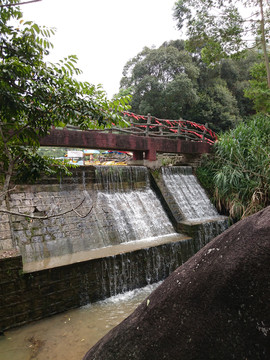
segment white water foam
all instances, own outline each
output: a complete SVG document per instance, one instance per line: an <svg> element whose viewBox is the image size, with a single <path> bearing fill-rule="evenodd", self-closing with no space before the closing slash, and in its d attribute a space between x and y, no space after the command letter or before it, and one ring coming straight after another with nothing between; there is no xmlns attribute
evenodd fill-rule
<svg viewBox="0 0 270 360"><path fill-rule="evenodd" d="M182 213L184 217L184 220L192 221L201 220L206 220L215 218L220 217L216 209L209 199L206 193L199 183L195 176L189 171L189 167L163 167L162 170L162 175L164 180L164 184L170 192Z"/></svg>

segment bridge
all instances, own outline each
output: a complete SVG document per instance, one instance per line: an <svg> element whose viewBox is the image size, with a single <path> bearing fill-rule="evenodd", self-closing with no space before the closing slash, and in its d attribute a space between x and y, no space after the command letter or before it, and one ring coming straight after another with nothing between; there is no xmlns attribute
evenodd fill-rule
<svg viewBox="0 0 270 360"><path fill-rule="evenodd" d="M171 120L159 119L150 115L146 116L125 112L124 115L130 125L124 128L120 128L115 126L101 130L81 130L73 126L68 126L62 129L52 128L49 134L40 140L40 145L44 146L78 148L114 150L133 152L133 160L147 160L153 163L157 158L157 153L195 154L210 153L212 144L217 140L217 135L207 127L208 126L181 119L177 120Z"/></svg>

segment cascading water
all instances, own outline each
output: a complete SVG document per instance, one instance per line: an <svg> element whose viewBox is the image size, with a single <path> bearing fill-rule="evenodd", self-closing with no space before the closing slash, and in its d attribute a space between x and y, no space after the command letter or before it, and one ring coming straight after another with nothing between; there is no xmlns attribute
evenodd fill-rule
<svg viewBox="0 0 270 360"><path fill-rule="evenodd" d="M179 266L189 259L194 253L194 245L191 238L184 237L178 234L178 241L174 241L171 237L171 241L158 246L153 246L141 249L140 253L136 252L130 253L119 254L118 259L115 257L102 258L101 271L96 274L97 280L102 286L102 292L104 297L109 297L117 294L123 292L149 284L157 282L167 277ZM142 264L142 258L143 260L143 267Z"/></svg>
<svg viewBox="0 0 270 360"><path fill-rule="evenodd" d="M19 293L27 295L34 289L37 302L46 316L76 306L84 305L125 291L134 289L164 279L179 266L186 261L207 242L220 233L225 220L218 216L207 197L201 198L202 188L193 194L197 184L189 169L180 170L182 181L174 187L173 175L179 178L176 169L170 169L169 175L163 170L164 179L152 172L150 180L148 169L141 167L91 167L78 170L72 178L66 179L60 185L55 183L36 184L18 192L10 194L10 208L13 213L10 220L12 229L13 243L20 251L23 259L23 279L18 279ZM18 321L30 321L39 318L40 311L29 313L19 307L16 311L12 309L12 317L6 318L4 326L19 325ZM21 259L17 258L18 274L21 269ZM185 195L178 189L184 183ZM40 220L36 215L47 215L46 219ZM27 213L27 218L21 217L20 212ZM204 208L203 212L199 212L198 208Z"/></svg>
<svg viewBox="0 0 270 360"><path fill-rule="evenodd" d="M98 220L102 228L106 228L106 223L110 223L114 230L115 239L109 239L111 241L120 243L167 235L175 233L173 227L154 192L150 187L147 169L143 167L119 167L115 168L109 167L100 167L96 169L98 187L97 200L97 208L102 208L104 215ZM136 189L139 183L141 188Z"/></svg>
<svg viewBox="0 0 270 360"><path fill-rule="evenodd" d="M59 213L71 205L80 203L81 199L85 199L83 203L77 210L82 215L86 214L92 208L91 212L83 219L73 212L65 214L60 217L55 217L45 220L20 221L14 230L14 236L20 248L25 263L43 261L42 266L49 267L48 260L52 265L54 257L58 257L57 263L84 260L87 256L86 252L133 242L146 241L151 242L157 237L178 236L154 191L150 187L148 171L145 167L121 167L96 167L94 188L87 188L87 180L83 177L85 183L80 185L73 183L71 188L62 186L61 191L55 192L44 191L36 195L28 194L28 199L23 201L34 202L30 204L45 213ZM83 258L75 257L79 252ZM103 252L100 256L106 256ZM125 250L117 249L121 252Z"/></svg>
<svg viewBox="0 0 270 360"><path fill-rule="evenodd" d="M200 219L201 220L211 219L219 216L219 215L216 209L210 201L204 190L201 186L196 178L192 173L192 168L187 166L183 166L179 167L162 167L162 175L167 188L171 193L175 201L179 207L184 218L186 220L192 221Z"/></svg>
<svg viewBox="0 0 270 360"><path fill-rule="evenodd" d="M220 216L216 209L209 199L206 193L199 183L195 176L192 173L192 168L188 166L175 167L162 167L162 176L164 184L172 197L181 215L182 226L190 233L191 232L187 230L189 226L197 226L197 233L196 237L198 241L199 247L195 250L198 250L215 237L224 231L225 231L228 226L228 220L225 216Z"/></svg>

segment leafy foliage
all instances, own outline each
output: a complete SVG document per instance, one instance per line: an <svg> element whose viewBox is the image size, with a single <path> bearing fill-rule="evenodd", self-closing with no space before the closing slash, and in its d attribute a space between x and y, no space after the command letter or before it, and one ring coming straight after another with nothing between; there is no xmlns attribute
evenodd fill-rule
<svg viewBox="0 0 270 360"><path fill-rule="evenodd" d="M199 70L188 52L184 50L184 42L179 40L165 43L157 49L144 48L139 54L128 62L124 68L121 83L121 89L131 88L133 97L131 102L132 110L137 113L144 114L151 113L158 117L178 118L183 113L186 107L194 105L198 100L196 88L196 80L199 74Z"/></svg>
<svg viewBox="0 0 270 360"><path fill-rule="evenodd" d="M229 56L237 57L241 56L244 50L255 46L264 54L264 66L266 71L265 76L268 88L270 88L270 74L269 57L267 51L267 45L270 29L269 25L270 21L269 2L264 0L238 0L234 1L230 0L213 0L209 1L201 0L178 0L175 5L174 12L174 17L180 30L185 29L188 37L187 46L190 51L195 51L199 48L201 51L203 61L209 65L213 66ZM250 42L251 38L254 41Z"/></svg>
<svg viewBox="0 0 270 360"><path fill-rule="evenodd" d="M36 153L32 154L33 153L28 153L23 156L22 161L18 165L16 172L16 182L25 184L26 183L35 183L37 179L39 179L43 174L48 175L56 175L60 178L60 175L69 175L73 174L68 169L73 166L66 161L54 159L50 157L44 156L40 156Z"/></svg>
<svg viewBox="0 0 270 360"><path fill-rule="evenodd" d="M257 115L246 122L242 122L234 129L221 135L215 146L214 154L212 159L207 158L198 171L199 178L203 185L207 187L212 194L219 209L227 211L232 218L237 219L247 216L265 207L270 204L270 126L269 117L264 115Z"/></svg>
<svg viewBox="0 0 270 360"><path fill-rule="evenodd" d="M254 105L252 99L247 98L245 91L250 85L250 81L252 80L252 75L251 71L253 66L261 62L260 58L256 52L252 50L248 50L242 58L236 59L230 59L230 58L222 60L220 66L220 75L222 79L226 82L228 88L233 95L236 100L239 113L242 118L254 114Z"/></svg>
<svg viewBox="0 0 270 360"><path fill-rule="evenodd" d="M199 100L197 104L191 109L187 113L187 118L201 123L208 123L213 130L217 132L228 129L234 126L238 119L240 118L237 105L237 102L235 98L228 88L226 82L217 77L208 82L207 87L204 83L204 88L200 90L199 96Z"/></svg>
<svg viewBox="0 0 270 360"><path fill-rule="evenodd" d="M254 65L251 71L252 78L249 82L249 84L245 90L245 94L249 99L253 100L255 111L270 114L270 89L267 84L266 77L266 71L264 63L260 63Z"/></svg>
<svg viewBox="0 0 270 360"><path fill-rule="evenodd" d="M202 48L202 54L203 60L210 64L227 57L229 53L233 53L239 50L244 44L242 37L243 32L246 30L238 9L231 0L225 1L216 0L209 2L201 0L180 0L175 3L174 17L177 21L177 26L180 31L186 25L186 30L189 40L188 44L191 49Z"/></svg>
<svg viewBox="0 0 270 360"><path fill-rule="evenodd" d="M244 90L251 78L249 71L252 65L258 61L257 56L250 52L246 52L246 57L238 60L224 59L216 68L210 68L202 62L200 53L191 53L185 50L185 42L179 40L165 43L157 49L146 48L124 66L120 93L131 93L133 97L131 103L133 112L145 115L149 113L160 118L180 119L180 117L201 123L208 123L211 128L217 132L234 126L240 118L254 113L252 101L244 97Z"/></svg>
<svg viewBox="0 0 270 360"><path fill-rule="evenodd" d="M38 160L36 152L39 146L39 138L45 135L53 125L62 127L68 124L76 125L83 129L95 128L109 126L113 123L121 125L126 124L120 112L129 108L128 103L131 96L126 96L109 101L104 91L100 86L96 87L86 82L80 82L73 77L81 73L76 65L78 57L71 55L55 64L46 62L45 59L53 45L50 41L50 37L54 34L54 29L39 26L32 22L24 22L20 20L22 15L18 6L6 7L0 7L0 28L1 36L0 59L0 163L6 175L4 189L8 188L11 176L19 163L29 162L31 158L37 166L43 162ZM10 24L10 19L20 21L16 27ZM13 0L5 3L16 3L19 1Z"/></svg>

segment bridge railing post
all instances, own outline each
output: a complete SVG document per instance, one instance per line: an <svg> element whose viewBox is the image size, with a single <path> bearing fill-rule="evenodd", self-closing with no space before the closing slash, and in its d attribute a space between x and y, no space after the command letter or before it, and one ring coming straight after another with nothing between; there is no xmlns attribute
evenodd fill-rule
<svg viewBox="0 0 270 360"><path fill-rule="evenodd" d="M205 139L206 132L208 127L208 123L205 123L205 128L203 132L202 141L206 140Z"/></svg>
<svg viewBox="0 0 270 360"><path fill-rule="evenodd" d="M181 136L181 128L182 128L180 120L181 121L184 119L180 118L179 121L177 129L178 140Z"/></svg>
<svg viewBox="0 0 270 360"><path fill-rule="evenodd" d="M186 124L184 125L183 125L185 137L185 140L188 141L188 135L187 131L188 129Z"/></svg>
<svg viewBox="0 0 270 360"><path fill-rule="evenodd" d="M152 114L148 113L147 118L146 132L146 136L150 135L149 134L149 131L151 123L151 115Z"/></svg>

